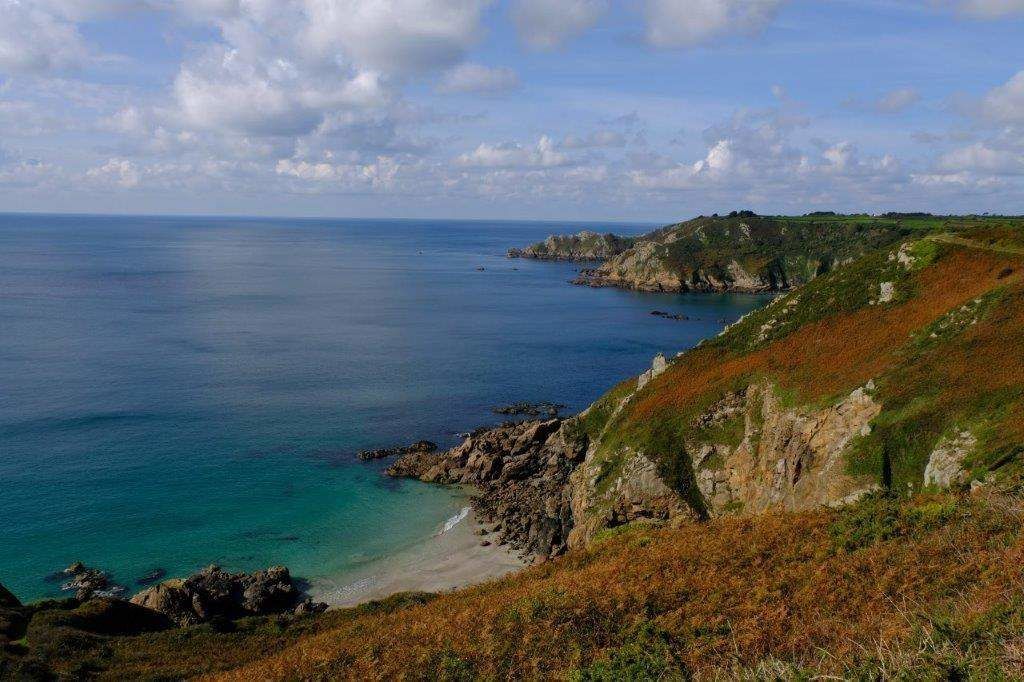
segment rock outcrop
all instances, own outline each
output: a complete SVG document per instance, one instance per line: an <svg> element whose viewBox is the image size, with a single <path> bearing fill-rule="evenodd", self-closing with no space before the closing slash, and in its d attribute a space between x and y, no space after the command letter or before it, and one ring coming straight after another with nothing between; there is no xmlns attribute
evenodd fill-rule
<svg viewBox="0 0 1024 682"><path fill-rule="evenodd" d="M837 404L815 411L783 407L770 382L750 386L742 392L727 396L699 418L698 429L703 432L733 420L742 420L742 435L738 444L709 442L686 444L691 456L696 482L709 514L719 515L733 511L759 513L771 509L799 510L847 503L877 488L878 483L846 474L843 453L853 438L870 433L870 423L882 408L872 397L868 387L857 389Z"/></svg>
<svg viewBox="0 0 1024 682"><path fill-rule="evenodd" d="M405 456L386 471L391 476L418 478L423 481L446 484L472 484L481 492L472 502L479 518L496 524L501 535L501 541L532 555L549 558L565 551L572 523L568 477L585 455L586 442L573 421L549 420L502 424L496 428L474 432L460 445L447 452L429 456L416 454Z"/></svg>
<svg viewBox="0 0 1024 682"><path fill-rule="evenodd" d="M611 258L627 250L633 243L635 239L609 234L600 234L586 230L574 235L552 235L542 242L520 249L514 248L509 250L507 254L509 258L525 258L543 260L578 261L597 261Z"/></svg>
<svg viewBox="0 0 1024 682"><path fill-rule="evenodd" d="M77 600L84 601L94 596L121 597L127 594L127 588L112 581L107 573L99 569L89 567L80 562L75 562L62 571L62 575L68 579L62 584L61 590L74 592Z"/></svg>
<svg viewBox="0 0 1024 682"><path fill-rule="evenodd" d="M431 453L437 450L437 444L431 441L421 440L408 446L358 451L357 458L363 461L367 461L386 458L414 453Z"/></svg>
<svg viewBox="0 0 1024 682"><path fill-rule="evenodd" d="M964 459L977 447L977 439L969 430L961 430L948 437L941 439L930 455L924 474L924 485L945 488L955 485L965 483L967 479L967 473L964 469Z"/></svg>
<svg viewBox="0 0 1024 682"><path fill-rule="evenodd" d="M186 626L218 619L229 619L295 611L298 606L300 612L305 613L320 608L315 604L298 603L299 594L287 568L279 566L252 573L229 573L214 564L202 571L182 580L170 580L144 590L131 599L132 603L164 614L179 625Z"/></svg>

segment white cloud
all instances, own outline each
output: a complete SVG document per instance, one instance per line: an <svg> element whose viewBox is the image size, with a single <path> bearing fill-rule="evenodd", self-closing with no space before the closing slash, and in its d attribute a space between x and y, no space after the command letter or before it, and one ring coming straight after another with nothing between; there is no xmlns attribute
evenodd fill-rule
<svg viewBox="0 0 1024 682"><path fill-rule="evenodd" d="M131 160L112 158L102 165L91 168L85 174L87 179L101 186L112 186L124 189L130 189L136 187L140 181L140 173Z"/></svg>
<svg viewBox="0 0 1024 682"><path fill-rule="evenodd" d="M553 167L565 165L569 162L567 155L558 151L550 137L542 136L534 147L524 147L515 143L506 143L495 145L482 143L471 152L458 156L456 161L459 165L471 167L505 168L524 167Z"/></svg>
<svg viewBox="0 0 1024 682"><path fill-rule="evenodd" d="M289 177L312 183L333 185L337 189L368 189L385 190L394 187L396 178L401 166L392 158L381 156L369 164L337 164L325 162L314 163L302 160L282 159L278 161L275 170L278 175Z"/></svg>
<svg viewBox="0 0 1024 682"><path fill-rule="evenodd" d="M29 0L0 0L0 74L42 74L73 70L85 62L91 54L75 24Z"/></svg>
<svg viewBox="0 0 1024 682"><path fill-rule="evenodd" d="M608 9L609 0L518 0L512 5L511 14L522 41L531 48L542 50L554 49L575 38L593 26Z"/></svg>
<svg viewBox="0 0 1024 682"><path fill-rule="evenodd" d="M1024 153L1015 150L994 148L984 143L975 144L948 152L940 157L938 167L942 170L953 174L965 171L981 172L998 175L1015 175L1024 174Z"/></svg>
<svg viewBox="0 0 1024 682"><path fill-rule="evenodd" d="M446 94L487 93L503 92L517 88L520 84L518 76L512 69L505 67L498 67L494 68L472 63L465 63L457 66L446 72L437 87L438 92Z"/></svg>
<svg viewBox="0 0 1024 682"><path fill-rule="evenodd" d="M420 72L443 68L457 63L481 36L481 15L491 0L304 0L305 23L301 28L302 42L315 53L330 59L340 50L359 67L391 73Z"/></svg>
<svg viewBox="0 0 1024 682"><path fill-rule="evenodd" d="M645 15L647 24L646 35L648 42L656 47L669 48L693 47L725 34L758 32L767 26L774 17L780 7L787 0L646 0Z"/></svg>
<svg viewBox="0 0 1024 682"><path fill-rule="evenodd" d="M984 118L997 123L1024 123L1024 71L1020 71L1006 83L990 91L983 99L980 106L980 112Z"/></svg>

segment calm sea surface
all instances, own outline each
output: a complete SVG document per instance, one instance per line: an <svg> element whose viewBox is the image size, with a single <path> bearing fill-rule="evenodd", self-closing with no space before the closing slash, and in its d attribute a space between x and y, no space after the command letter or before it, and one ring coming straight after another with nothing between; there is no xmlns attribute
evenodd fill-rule
<svg viewBox="0 0 1024 682"><path fill-rule="evenodd" d="M464 505L456 491L382 477L383 463L358 463L353 452L426 438L452 446L457 433L500 420L490 409L507 402L552 400L580 410L621 378L645 370L655 352L673 353L691 346L763 301L757 297L657 295L569 286L576 265L505 260L505 249L594 225L494 222L303 220L0 215L0 581L26 600L60 592L43 578L77 559L105 569L126 585L157 566L179 576L212 562L245 570L281 563L306 578L336 577L427 538ZM688 314L692 321L673 322L648 315L654 308ZM635 234L650 227L617 225L606 229Z"/></svg>

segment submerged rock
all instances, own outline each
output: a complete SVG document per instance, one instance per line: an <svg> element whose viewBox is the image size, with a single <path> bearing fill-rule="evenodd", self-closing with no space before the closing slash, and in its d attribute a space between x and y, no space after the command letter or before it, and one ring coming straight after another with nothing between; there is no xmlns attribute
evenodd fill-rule
<svg viewBox="0 0 1024 682"><path fill-rule="evenodd" d="M370 450L365 450L357 452L357 458L363 461L367 461L416 453L430 453L436 451L438 447L436 443L426 440L421 440L408 446Z"/></svg>
<svg viewBox="0 0 1024 682"><path fill-rule="evenodd" d="M167 573L165 569L161 568L157 568L136 579L135 584L141 586L151 585L152 584L163 579Z"/></svg>
<svg viewBox="0 0 1024 682"><path fill-rule="evenodd" d="M679 321L686 321L690 319L689 317L683 314L673 314L669 312L657 310L653 310L650 314L665 319Z"/></svg>
<svg viewBox="0 0 1024 682"><path fill-rule="evenodd" d="M492 411L496 414L511 416L537 416L546 415L552 417L557 417L560 411L565 409L566 405L550 402L540 402L536 403L524 402L519 402L494 408Z"/></svg>

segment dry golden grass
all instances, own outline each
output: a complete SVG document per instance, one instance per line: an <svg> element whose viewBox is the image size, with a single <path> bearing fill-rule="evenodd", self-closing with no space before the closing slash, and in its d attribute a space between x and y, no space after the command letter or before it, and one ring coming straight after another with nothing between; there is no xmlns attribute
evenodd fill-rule
<svg viewBox="0 0 1024 682"><path fill-rule="evenodd" d="M559 678L628 642L642 626L661 632L671 666L705 678L753 669L769 660L835 675L890 665L913 671L936 646L922 639L922 633L935 640L936 618L955 609L964 624L989 617L993 610L1024 596L1024 543L1019 534L1021 513L1015 500L967 500L956 504L942 497L919 499L902 512L910 520L904 532L850 551L835 548L835 527L849 516L826 511L745 519L733 518L671 530L638 530L607 541L591 551L575 554L497 583L444 596L429 604L383 616L358 618L337 629L311 637L282 652L217 679L433 679L464 674L486 679ZM1001 650L1006 671L1020 666L1020 631ZM945 639L963 648L965 641Z"/></svg>

